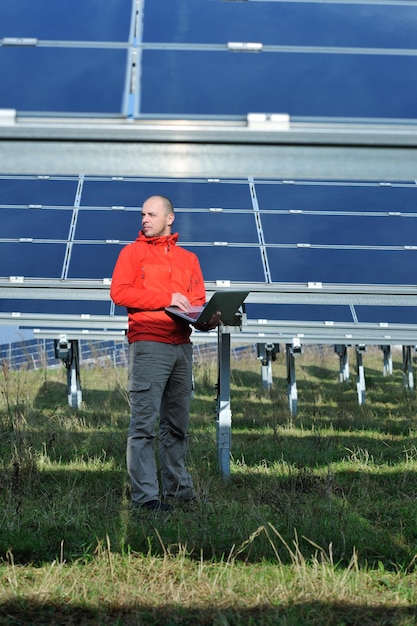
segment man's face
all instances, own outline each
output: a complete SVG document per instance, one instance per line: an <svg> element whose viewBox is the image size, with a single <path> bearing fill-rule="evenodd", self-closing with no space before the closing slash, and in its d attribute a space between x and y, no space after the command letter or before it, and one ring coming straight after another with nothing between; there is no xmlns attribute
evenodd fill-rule
<svg viewBox="0 0 417 626"><path fill-rule="evenodd" d="M174 220L174 213L167 213L166 209L162 200L156 197L148 199L143 205L142 210L142 228L143 234L147 237L157 237L169 235L171 232L171 226Z"/></svg>

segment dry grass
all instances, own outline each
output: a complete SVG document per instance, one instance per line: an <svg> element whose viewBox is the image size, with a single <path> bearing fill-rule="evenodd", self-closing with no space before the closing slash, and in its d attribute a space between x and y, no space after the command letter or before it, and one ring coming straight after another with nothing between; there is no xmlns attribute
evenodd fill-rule
<svg viewBox="0 0 417 626"><path fill-rule="evenodd" d="M124 457L128 412L124 372L100 368L83 371L84 407L76 412L66 405L65 371L3 373L0 413L0 624L178 624L249 625L389 624L403 626L417 624L416 532L417 448L415 398L402 389L402 375L397 361L392 379L382 377L382 362L376 350L367 355L367 405L358 407L353 372L350 384L338 383L337 360L330 351L308 351L296 361L299 384L299 415L288 415L283 354L274 365L274 387L268 392L261 390L259 362L233 363L232 379L233 441L232 478L224 483L216 467L214 410L215 398L213 365L197 367L191 438L190 461L198 496L195 506L180 508L173 515L135 514L130 511Z"/></svg>

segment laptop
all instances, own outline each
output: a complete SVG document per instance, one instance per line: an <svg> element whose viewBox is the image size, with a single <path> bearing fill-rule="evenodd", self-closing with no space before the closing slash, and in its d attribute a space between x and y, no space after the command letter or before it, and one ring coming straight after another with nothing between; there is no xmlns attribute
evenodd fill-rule
<svg viewBox="0 0 417 626"><path fill-rule="evenodd" d="M223 324L229 325L233 325L236 312L243 303L250 291L219 291L214 293L210 299L205 305L199 306L191 306L188 311L183 311L178 307L172 306L164 308L167 313L184 319L192 324L200 324L209 321L214 314L219 311L221 312L221 320Z"/></svg>

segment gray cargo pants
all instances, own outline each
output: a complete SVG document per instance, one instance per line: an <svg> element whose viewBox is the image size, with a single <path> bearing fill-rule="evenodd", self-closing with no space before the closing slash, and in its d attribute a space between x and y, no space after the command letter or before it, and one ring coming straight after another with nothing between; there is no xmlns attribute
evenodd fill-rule
<svg viewBox="0 0 417 626"><path fill-rule="evenodd" d="M134 502L142 503L160 498L155 449L156 426L159 413L159 461L163 496L188 496L193 494L193 486L192 479L186 467L186 458L188 443L189 410L192 388L192 343L176 345L149 341L140 341L129 344L129 380L128 385L131 414L127 443L127 467L131 482L131 497Z"/></svg>

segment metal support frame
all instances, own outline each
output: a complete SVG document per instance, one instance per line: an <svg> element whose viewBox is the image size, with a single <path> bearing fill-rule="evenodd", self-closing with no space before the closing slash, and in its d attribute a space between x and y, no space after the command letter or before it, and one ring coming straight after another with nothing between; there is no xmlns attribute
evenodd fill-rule
<svg viewBox="0 0 417 626"><path fill-rule="evenodd" d="M261 362L262 387L267 390L271 388L273 380L272 373L272 362L276 360L276 355L280 350L279 344L261 343L257 343L257 357Z"/></svg>
<svg viewBox="0 0 417 626"><path fill-rule="evenodd" d="M412 362L411 351L411 346L407 345L402 347L402 362L403 376L404 384L405 388L412 392L414 391L414 378Z"/></svg>
<svg viewBox="0 0 417 626"><path fill-rule="evenodd" d="M393 371L392 353L391 346L392 345L383 345L382 344L381 349L383 352L383 375L386 376L392 375Z"/></svg>
<svg viewBox="0 0 417 626"><path fill-rule="evenodd" d="M251 176L255 178L276 178L278 171L281 179L366 180L392 181L397 180L414 180L417 143L417 126L414 120L406 122L391 122L387 120L335 120L331 118L291 119L289 127L271 129L271 123L253 127L246 118L184 119L171 118L131 119L32 117L19 115L13 110L6 110L0 129L0 171L16 174L63 175L82 172L88 175L109 176L132 176L234 178Z"/></svg>
<svg viewBox="0 0 417 626"><path fill-rule="evenodd" d="M82 393L80 379L80 364L79 341L75 339L69 341L66 336L62 336L54 342L55 348L55 354L56 358L61 359L67 370L67 380L68 404L73 408L80 408L82 401Z"/></svg>
<svg viewBox="0 0 417 626"><path fill-rule="evenodd" d="M356 382L358 401L359 405L365 404L365 399L366 385L364 372L363 359L363 354L366 350L366 345L357 345L356 348L357 372L357 384Z"/></svg>
<svg viewBox="0 0 417 626"><path fill-rule="evenodd" d="M218 330L218 371L217 394L216 427L216 436L218 455L218 463L222 476L226 478L230 477L230 464L231 434L232 418L230 394L230 375L231 343L230 332L221 326Z"/></svg>
<svg viewBox="0 0 417 626"><path fill-rule="evenodd" d="M302 353L302 348L299 341L296 337L291 344L286 344L286 355L287 377L287 394L290 413L295 416L297 413L298 396L297 389L295 367L295 360L294 355Z"/></svg>
<svg viewBox="0 0 417 626"><path fill-rule="evenodd" d="M335 351L339 356L339 382L348 382L350 375L349 371L348 346L339 344L338 344L333 347Z"/></svg>

